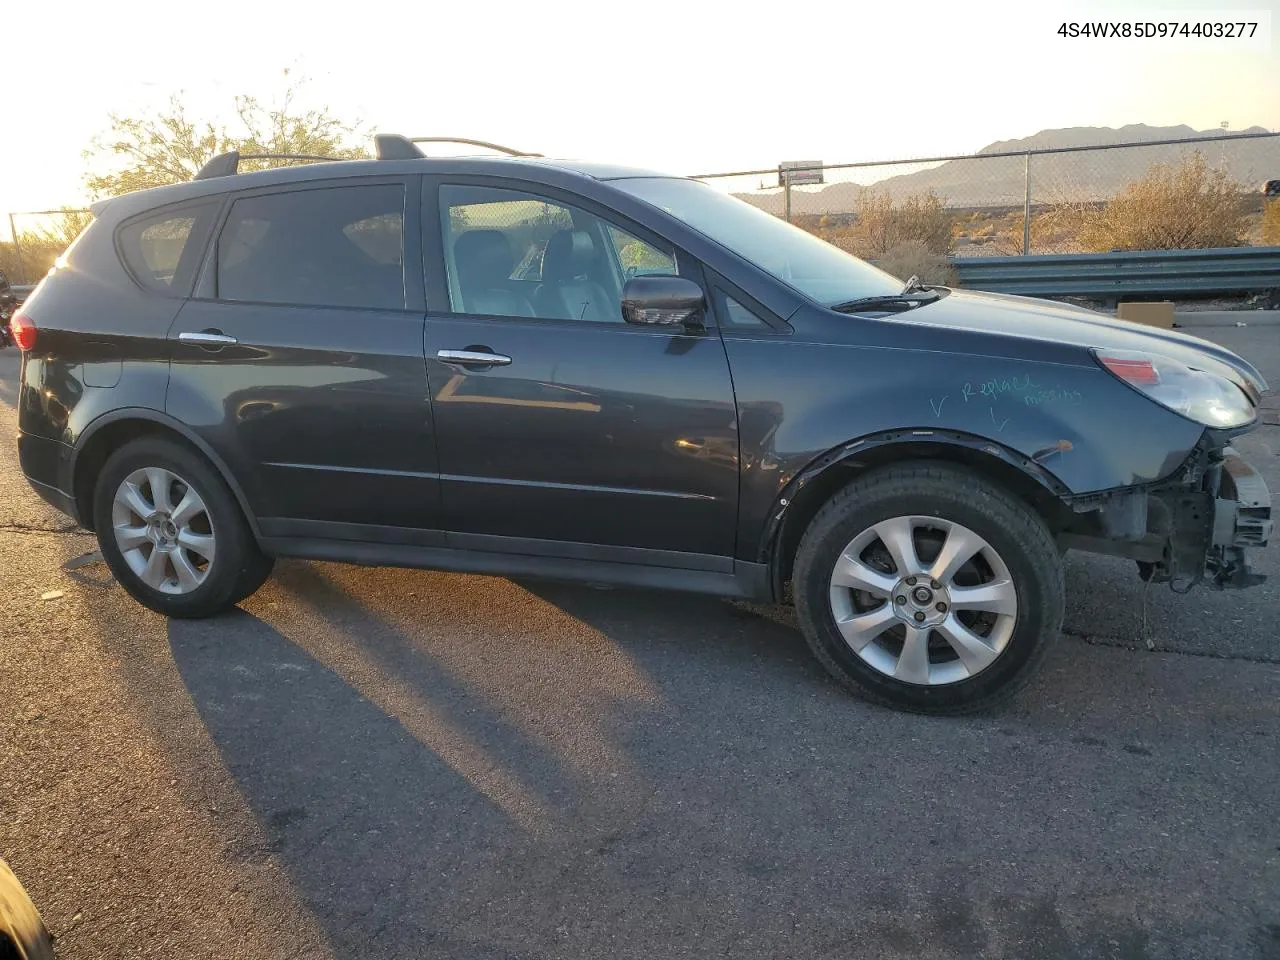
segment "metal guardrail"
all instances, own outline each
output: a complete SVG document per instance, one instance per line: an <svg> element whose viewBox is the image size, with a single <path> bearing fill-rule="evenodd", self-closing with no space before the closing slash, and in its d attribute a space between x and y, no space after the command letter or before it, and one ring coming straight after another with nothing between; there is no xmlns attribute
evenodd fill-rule
<svg viewBox="0 0 1280 960"><path fill-rule="evenodd" d="M953 258L951 262L963 287L984 291L1046 297L1077 296L1111 301L1136 296L1156 296L1167 297L1258 293L1280 290L1280 247L1243 247L1189 250Z"/></svg>
<svg viewBox="0 0 1280 960"><path fill-rule="evenodd" d="M1111 300L1133 295L1157 295L1169 297L1187 294L1241 294L1270 292L1280 298L1280 247L1259 247L1168 251L955 258L951 261L962 287L984 291L1046 297L1077 296ZM11 288L20 304L35 290L35 284L14 284Z"/></svg>
<svg viewBox="0 0 1280 960"><path fill-rule="evenodd" d="M951 262L962 287L983 291L1045 297L1070 296L1114 300L1133 295L1174 297L1183 295L1271 293L1280 298L1280 247L1244 247L1189 250L953 258ZM11 288L20 304L33 292L35 284L14 284Z"/></svg>

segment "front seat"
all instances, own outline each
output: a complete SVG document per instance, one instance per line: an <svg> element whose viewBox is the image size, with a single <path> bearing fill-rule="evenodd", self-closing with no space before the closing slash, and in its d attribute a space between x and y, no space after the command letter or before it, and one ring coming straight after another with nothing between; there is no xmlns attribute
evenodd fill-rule
<svg viewBox="0 0 1280 960"><path fill-rule="evenodd" d="M454 257L463 311L474 314L501 316L535 317L534 309L528 298L508 287L515 260L510 241L500 230L482 229L464 232L454 241Z"/></svg>
<svg viewBox="0 0 1280 960"><path fill-rule="evenodd" d="M543 252L540 284L534 296L539 317L549 318L622 322L620 299L608 295L600 285L588 277L596 261L593 240L589 233L579 230L564 229L551 236Z"/></svg>

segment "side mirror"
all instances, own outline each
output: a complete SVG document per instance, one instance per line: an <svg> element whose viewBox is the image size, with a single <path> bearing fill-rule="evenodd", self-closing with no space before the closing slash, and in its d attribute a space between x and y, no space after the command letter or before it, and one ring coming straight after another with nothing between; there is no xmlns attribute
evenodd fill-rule
<svg viewBox="0 0 1280 960"><path fill-rule="evenodd" d="M636 276L628 280L623 287L621 305L623 319L628 323L644 325L689 326L702 326L705 301L702 289L687 277L665 276Z"/></svg>

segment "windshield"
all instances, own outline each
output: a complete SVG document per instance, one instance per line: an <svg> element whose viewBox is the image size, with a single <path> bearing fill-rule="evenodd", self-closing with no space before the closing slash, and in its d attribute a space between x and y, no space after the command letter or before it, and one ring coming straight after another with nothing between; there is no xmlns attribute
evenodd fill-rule
<svg viewBox="0 0 1280 960"><path fill-rule="evenodd" d="M814 300L829 306L865 297L898 294L903 282L805 231L744 202L697 181L671 178L635 178L612 181L614 186L661 209Z"/></svg>

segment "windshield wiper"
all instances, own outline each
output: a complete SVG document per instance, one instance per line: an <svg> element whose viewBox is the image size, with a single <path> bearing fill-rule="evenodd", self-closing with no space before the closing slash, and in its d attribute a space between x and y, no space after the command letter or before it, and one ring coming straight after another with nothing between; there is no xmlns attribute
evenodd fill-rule
<svg viewBox="0 0 1280 960"><path fill-rule="evenodd" d="M840 312L854 312L862 310L907 310L933 302L941 298L941 294L933 290L919 289L919 292L904 291L903 293L867 297L850 300L832 305L830 309Z"/></svg>

